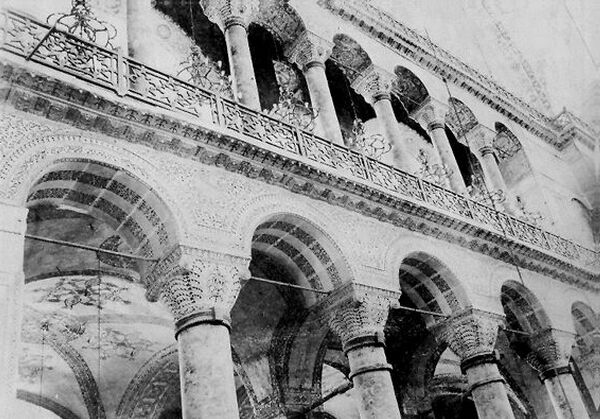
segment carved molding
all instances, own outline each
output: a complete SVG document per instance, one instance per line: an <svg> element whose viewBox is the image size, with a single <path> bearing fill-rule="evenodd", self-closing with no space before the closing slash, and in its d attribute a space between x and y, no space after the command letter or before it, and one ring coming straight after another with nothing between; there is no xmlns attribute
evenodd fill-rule
<svg viewBox="0 0 600 419"><path fill-rule="evenodd" d="M325 62L330 56L334 45L333 42L327 40L307 30L300 35L292 45L287 49L286 54L291 62L293 62L302 69L316 63L323 66Z"/></svg>
<svg viewBox="0 0 600 419"><path fill-rule="evenodd" d="M389 100L395 78L394 74L389 73L382 69L371 64L364 72L360 73L356 79L353 82L351 87L365 98L366 101L372 104L383 98L388 98Z"/></svg>
<svg viewBox="0 0 600 419"><path fill-rule="evenodd" d="M334 290L321 304L319 308L323 314L323 319L341 340L344 347L354 339L377 336L383 338L383 332L390 308L395 308L399 306L400 291L389 290L356 283L348 283Z"/></svg>

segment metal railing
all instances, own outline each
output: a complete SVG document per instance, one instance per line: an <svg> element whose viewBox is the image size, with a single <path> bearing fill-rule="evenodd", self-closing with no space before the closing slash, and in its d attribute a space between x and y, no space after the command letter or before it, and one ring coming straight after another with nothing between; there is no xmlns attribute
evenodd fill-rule
<svg viewBox="0 0 600 419"><path fill-rule="evenodd" d="M472 220L491 230L564 257L585 267L599 268L600 263L598 253L478 202L337 144L201 88L149 67L116 51L109 50L57 30L32 18L13 11L1 10L0 49L73 76L114 92L118 95L134 98L168 110L190 115L203 121L230 130L300 157L304 161L325 166L334 174L356 180L366 185L417 203L421 202L463 218Z"/></svg>

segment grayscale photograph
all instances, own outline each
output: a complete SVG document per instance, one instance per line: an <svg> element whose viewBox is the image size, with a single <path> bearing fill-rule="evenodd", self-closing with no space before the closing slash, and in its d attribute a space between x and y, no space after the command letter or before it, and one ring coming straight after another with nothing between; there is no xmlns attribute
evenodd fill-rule
<svg viewBox="0 0 600 419"><path fill-rule="evenodd" d="M0 419L600 419L600 0L0 0Z"/></svg>

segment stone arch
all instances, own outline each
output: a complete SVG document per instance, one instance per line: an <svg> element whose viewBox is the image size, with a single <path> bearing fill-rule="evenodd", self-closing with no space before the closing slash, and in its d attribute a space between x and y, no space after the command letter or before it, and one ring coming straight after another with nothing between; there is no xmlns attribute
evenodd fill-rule
<svg viewBox="0 0 600 419"><path fill-rule="evenodd" d="M345 72L346 76L351 84L356 79L359 74L368 68L372 63L371 59L366 51L362 47L360 44L347 34L339 33L333 36L334 45L332 51L330 59L340 65Z"/></svg>
<svg viewBox="0 0 600 419"><path fill-rule="evenodd" d="M509 280L502 285L500 298L506 318L506 322L509 328L519 331L529 333L535 333L552 326L551 322L539 300L530 290L520 283L513 280Z"/></svg>
<svg viewBox="0 0 600 419"><path fill-rule="evenodd" d="M2 161L2 166L0 170L0 197L18 204L23 205L27 203L30 193L36 182L41 180L54 167L77 161L95 163L101 166L112 168L130 176L148 189L156 194L155 200L164 204L164 210L170 213L170 228L174 240L181 239L185 231L189 231L189 224L185 215L176 199L168 191L172 189L172 185L167 184L155 174L161 171L149 162L138 155L118 145L112 141L104 141L83 136L69 135L45 136L24 138L17 148Z"/></svg>
<svg viewBox="0 0 600 419"><path fill-rule="evenodd" d="M395 82L393 88L393 92L399 99L408 114L409 114L418 109L429 96L428 90L420 78L407 68L399 65L395 67L394 72L396 76Z"/></svg>
<svg viewBox="0 0 600 419"><path fill-rule="evenodd" d="M263 0L260 4L259 12L254 21L267 29L280 41L283 46L291 45L294 41L306 28L305 23L294 7L290 5L289 0Z"/></svg>
<svg viewBox="0 0 600 419"><path fill-rule="evenodd" d="M510 159L518 153L523 151L523 146L516 136L507 126L500 122L496 122L495 125L496 136L493 143L497 156L500 161Z"/></svg>
<svg viewBox="0 0 600 419"><path fill-rule="evenodd" d="M79 416L72 411L66 407L58 403L51 398L42 396L38 394L35 394L25 390L17 390L17 399L21 400L25 402L33 404L41 408L49 411L55 414L57 418L64 419L79 419Z"/></svg>
<svg viewBox="0 0 600 419"><path fill-rule="evenodd" d="M449 106L449 110L446 116L446 125L448 125L456 136L459 141L461 140L464 135L480 123L479 122L472 110L459 99L452 97L448 100Z"/></svg>

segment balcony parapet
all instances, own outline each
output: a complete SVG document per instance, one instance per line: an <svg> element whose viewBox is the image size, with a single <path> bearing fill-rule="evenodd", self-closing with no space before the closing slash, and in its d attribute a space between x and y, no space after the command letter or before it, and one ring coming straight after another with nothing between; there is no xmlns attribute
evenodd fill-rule
<svg viewBox="0 0 600 419"><path fill-rule="evenodd" d="M428 206L507 238L533 247L594 272L600 270L600 254L594 251L466 197L337 144L174 77L151 68L116 51L110 51L69 34L54 30L49 26L17 12L2 9L0 15L4 23L0 31L0 50L78 78L84 81L122 96L145 102L166 110L196 118L219 129L225 129L269 146L318 168L324 168L334 175L355 181L370 189L382 191L420 205Z"/></svg>

